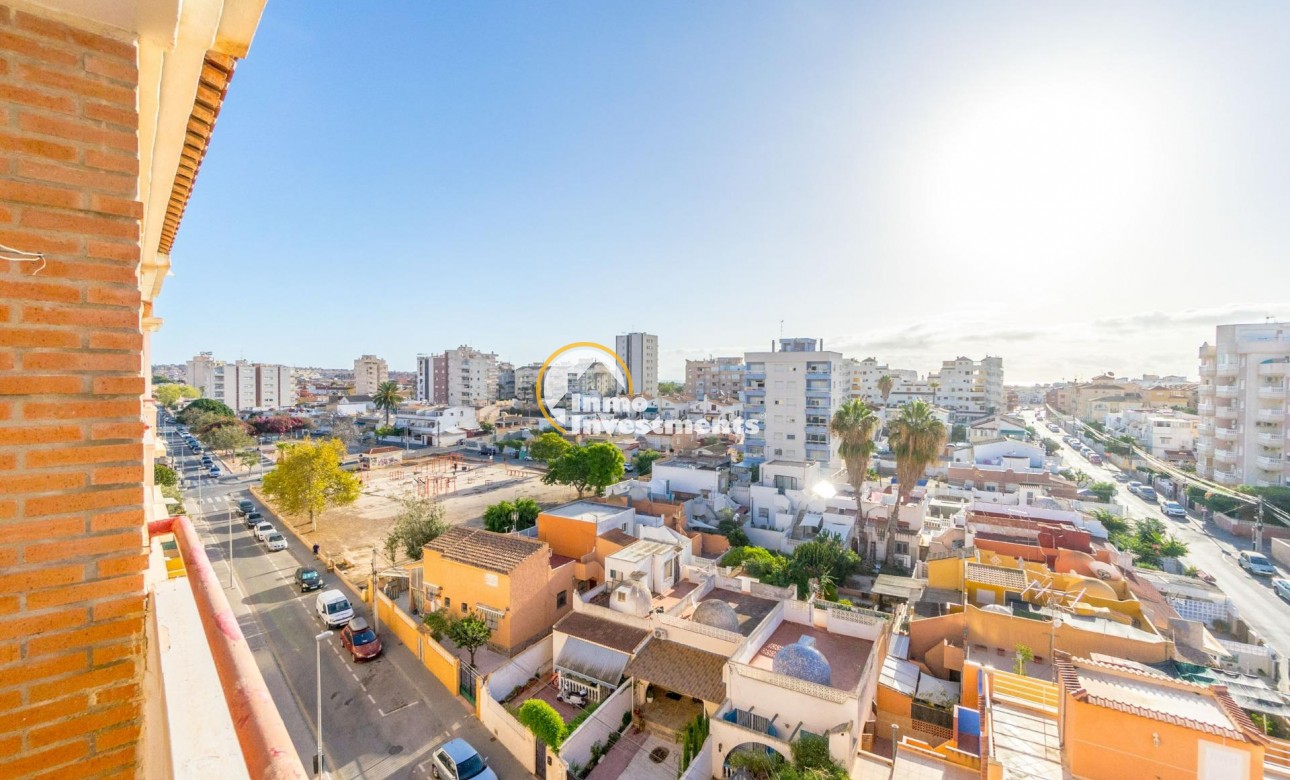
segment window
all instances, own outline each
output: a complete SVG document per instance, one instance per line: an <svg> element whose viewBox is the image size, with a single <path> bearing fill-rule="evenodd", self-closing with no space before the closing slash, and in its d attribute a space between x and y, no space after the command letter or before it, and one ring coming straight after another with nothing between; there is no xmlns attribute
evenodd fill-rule
<svg viewBox="0 0 1290 780"><path fill-rule="evenodd" d="M616 594L617 601L622 602L626 602L626 592L620 589Z"/></svg>
<svg viewBox="0 0 1290 780"><path fill-rule="evenodd" d="M498 631L500 624L501 615L493 610L481 608L479 611L480 615L491 632Z"/></svg>
<svg viewBox="0 0 1290 780"><path fill-rule="evenodd" d="M567 605L568 599L568 590L564 591L560 591L556 597L556 609L562 609Z"/></svg>
<svg viewBox="0 0 1290 780"><path fill-rule="evenodd" d="M446 608L451 607L451 600L449 597L445 597L444 600L444 607Z"/></svg>
<svg viewBox="0 0 1290 780"><path fill-rule="evenodd" d="M908 555L909 551L909 546L907 542L901 542L899 541L895 543L895 554L900 555Z"/></svg>
<svg viewBox="0 0 1290 780"><path fill-rule="evenodd" d="M609 572L609 579L612 581L619 579L619 574L616 570L610 569Z"/></svg>
<svg viewBox="0 0 1290 780"><path fill-rule="evenodd" d="M468 612L468 607L467 603L463 601L460 605L460 611L464 614Z"/></svg>
<svg viewBox="0 0 1290 780"><path fill-rule="evenodd" d="M663 578L666 580L673 578L674 560L670 558L664 562L663 571Z"/></svg>

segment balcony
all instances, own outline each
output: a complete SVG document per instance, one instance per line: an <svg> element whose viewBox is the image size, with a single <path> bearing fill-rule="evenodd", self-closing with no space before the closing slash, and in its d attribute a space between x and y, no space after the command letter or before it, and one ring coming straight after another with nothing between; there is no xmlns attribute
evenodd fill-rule
<svg viewBox="0 0 1290 780"><path fill-rule="evenodd" d="M1216 469L1213 473L1213 479L1221 484L1232 485L1240 484L1241 480L1240 475L1234 471L1228 470L1220 470Z"/></svg>
<svg viewBox="0 0 1290 780"><path fill-rule="evenodd" d="M1215 370L1215 376L1220 377L1235 377L1239 370L1239 364L1234 362L1230 363L1218 364Z"/></svg>
<svg viewBox="0 0 1290 780"><path fill-rule="evenodd" d="M1215 429L1215 438L1224 441L1236 441L1239 435L1239 431L1234 428L1222 427Z"/></svg>
<svg viewBox="0 0 1290 780"><path fill-rule="evenodd" d="M1279 448L1283 446L1284 436L1278 432L1262 432L1257 435L1257 441L1261 444L1273 447Z"/></svg>
<svg viewBox="0 0 1290 780"><path fill-rule="evenodd" d="M1257 465L1264 470L1277 472L1281 471L1285 462L1280 456L1270 456L1262 455L1256 458Z"/></svg>
<svg viewBox="0 0 1290 780"><path fill-rule="evenodd" d="M1213 415L1215 411L1215 405L1211 402L1200 402L1198 405L1198 413L1204 416Z"/></svg>
<svg viewBox="0 0 1290 780"><path fill-rule="evenodd" d="M1207 422L1199 425L1198 432L1201 436L1214 436L1215 426L1211 423Z"/></svg>
<svg viewBox="0 0 1290 780"><path fill-rule="evenodd" d="M1278 361L1280 362L1263 363L1259 365L1258 372L1260 376L1286 376L1290 375L1290 362L1284 361Z"/></svg>
<svg viewBox="0 0 1290 780"><path fill-rule="evenodd" d="M1232 420L1237 418L1238 414L1237 409L1231 406L1220 406L1215 409L1214 415L1219 419Z"/></svg>
<svg viewBox="0 0 1290 780"><path fill-rule="evenodd" d="M1282 385L1264 385L1259 387L1258 392L1258 398L1263 399L1284 399L1286 395L1286 388Z"/></svg>
<svg viewBox="0 0 1290 780"><path fill-rule="evenodd" d="M1196 451L1198 455L1209 455L1213 453L1214 449L1214 444L1204 441L1199 441L1196 445Z"/></svg>
<svg viewBox="0 0 1290 780"><path fill-rule="evenodd" d="M1211 384L1205 384L1198 387L1198 395L1201 397L1212 397L1215 393L1215 386Z"/></svg>
<svg viewBox="0 0 1290 780"><path fill-rule="evenodd" d="M1261 421L1276 422L1283 421L1285 414L1284 409L1278 408L1270 408L1266 409L1260 409L1257 414L1257 419Z"/></svg>
<svg viewBox="0 0 1290 780"><path fill-rule="evenodd" d="M1217 461L1230 464L1235 464L1238 458L1238 454L1235 450L1223 449L1214 450L1214 459Z"/></svg>
<svg viewBox="0 0 1290 780"><path fill-rule="evenodd" d="M1235 385L1220 385L1215 387L1215 395L1219 398L1226 398L1228 399L1237 397L1239 394L1239 388Z"/></svg>
<svg viewBox="0 0 1290 780"><path fill-rule="evenodd" d="M1214 377L1216 372L1216 366L1212 364L1208 364L1200 366L1199 375L1202 377Z"/></svg>

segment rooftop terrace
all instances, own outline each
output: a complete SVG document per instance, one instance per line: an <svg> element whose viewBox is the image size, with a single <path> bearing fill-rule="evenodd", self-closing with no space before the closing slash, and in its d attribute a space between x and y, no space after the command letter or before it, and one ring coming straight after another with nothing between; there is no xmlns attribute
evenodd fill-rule
<svg viewBox="0 0 1290 780"><path fill-rule="evenodd" d="M773 659L783 648L796 642L803 636L812 637L816 647L829 662L832 673L831 688L851 692L859 686L861 673L873 649L874 642L867 640L830 633L824 630L786 620L780 624L749 662L750 666L767 671L773 671Z"/></svg>
<svg viewBox="0 0 1290 780"><path fill-rule="evenodd" d="M617 515L629 509L625 507L608 505L590 501L576 501L572 503L543 510L543 514L589 522L597 522Z"/></svg>

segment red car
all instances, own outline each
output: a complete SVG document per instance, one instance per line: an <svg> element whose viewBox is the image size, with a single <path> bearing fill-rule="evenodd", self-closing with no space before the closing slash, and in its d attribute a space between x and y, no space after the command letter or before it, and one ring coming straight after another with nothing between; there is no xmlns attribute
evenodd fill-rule
<svg viewBox="0 0 1290 780"><path fill-rule="evenodd" d="M381 653L382 645L375 632L363 618L356 617L351 620L341 629L340 634L342 646L349 650L354 661L373 659Z"/></svg>

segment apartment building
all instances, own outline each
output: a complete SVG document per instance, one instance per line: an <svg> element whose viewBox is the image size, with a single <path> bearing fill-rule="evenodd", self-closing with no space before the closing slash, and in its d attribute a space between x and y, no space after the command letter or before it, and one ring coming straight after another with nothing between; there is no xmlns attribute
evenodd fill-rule
<svg viewBox="0 0 1290 780"><path fill-rule="evenodd" d="M297 400L293 369L284 365L252 363L244 360L227 363L213 358L212 353L206 352L198 355L188 362L187 379L189 384L201 391L203 397L221 401L237 412L256 410L270 410L294 406Z"/></svg>
<svg viewBox="0 0 1290 780"><path fill-rule="evenodd" d="M894 369L885 364L879 364L875 358L870 357L860 361L848 360L852 381L852 396L861 399L876 408L886 405L897 406L912 400L914 394L929 402L933 402L933 393L929 387L924 395L920 386L918 372L910 369ZM883 376L890 376L894 385L885 400L878 384ZM898 401L898 391L905 396Z"/></svg>
<svg viewBox="0 0 1290 780"><path fill-rule="evenodd" d="M988 356L979 361L960 356L943 362L940 371L930 376L928 380L935 388L935 404L954 412L954 422L966 422L1005 409L1003 358Z"/></svg>
<svg viewBox="0 0 1290 780"><path fill-rule="evenodd" d="M498 398L499 362L495 353L485 353L471 347L464 345L440 354L420 354L417 358L417 400L429 403L479 407L492 403Z"/></svg>
<svg viewBox="0 0 1290 780"><path fill-rule="evenodd" d="M497 400L511 400L515 398L516 387L515 386L515 367L510 362L502 362L498 364L497 376L498 376Z"/></svg>
<svg viewBox="0 0 1290 780"><path fill-rule="evenodd" d="M514 399L523 406L537 406L537 384L538 376L541 370L541 363L532 363L524 366L518 366L514 368Z"/></svg>
<svg viewBox="0 0 1290 780"><path fill-rule="evenodd" d="M1104 422L1111 431L1131 436L1154 457L1164 460L1178 460L1180 454L1194 451L1199 427L1198 416L1167 410L1139 408L1125 411L1119 414L1108 415Z"/></svg>
<svg viewBox="0 0 1290 780"><path fill-rule="evenodd" d="M380 385L388 380L389 376L387 361L376 356L365 354L354 361L354 394L362 396L374 396Z"/></svg>
<svg viewBox="0 0 1290 780"><path fill-rule="evenodd" d="M686 360L685 377L685 394L698 400L705 400L711 398L736 397L743 388L743 374L745 369L742 357L717 357L701 360Z"/></svg>
<svg viewBox="0 0 1290 780"><path fill-rule="evenodd" d="M757 434L746 436L742 445L745 462L751 465L769 460L802 460L816 462L827 468L838 468L837 445L828 427L832 415L851 395L852 381L849 367L840 352L823 351L821 340L806 338L791 338L772 343L772 352L746 352L744 359L746 370L742 399L745 417L760 422L762 428Z"/></svg>
<svg viewBox="0 0 1290 780"><path fill-rule="evenodd" d="M658 343L657 336L641 332L635 332L616 336L615 347L616 354L622 359L631 375L633 390L636 394L654 397L658 395Z"/></svg>
<svg viewBox="0 0 1290 780"><path fill-rule="evenodd" d="M1199 438L1197 442L1197 470L1200 475L1226 485L1249 484L1261 486L1281 486L1290 482L1286 459L1287 377L1290 373L1290 323L1222 325L1217 328L1215 344L1203 344L1199 351L1201 384L1199 390Z"/></svg>

